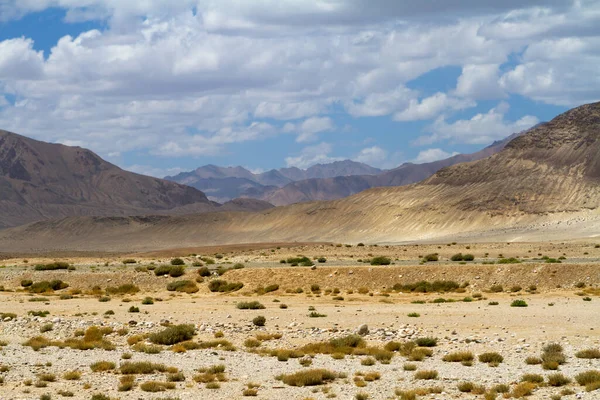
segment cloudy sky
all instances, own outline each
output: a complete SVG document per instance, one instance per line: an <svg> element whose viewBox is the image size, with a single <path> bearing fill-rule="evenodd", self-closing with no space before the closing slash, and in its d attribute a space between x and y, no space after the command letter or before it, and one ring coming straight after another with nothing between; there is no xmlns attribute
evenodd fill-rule
<svg viewBox="0 0 600 400"><path fill-rule="evenodd" d="M0 128L43 140L87 147L122 167L139 172L162 176L206 164L242 165L257 171L289 165L305 167L315 163L349 158L380 167L392 167L407 161L424 162L446 157L455 152L471 152L579 104L600 100L600 1L594 0L410 0L0 0Z"/></svg>

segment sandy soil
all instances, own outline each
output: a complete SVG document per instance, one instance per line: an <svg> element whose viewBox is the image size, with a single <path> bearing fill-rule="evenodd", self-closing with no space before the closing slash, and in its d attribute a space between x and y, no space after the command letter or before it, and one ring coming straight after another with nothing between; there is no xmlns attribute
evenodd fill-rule
<svg viewBox="0 0 600 400"><path fill-rule="evenodd" d="M488 394L493 386L506 383L513 392L524 374L539 374L546 379L558 371L573 381L562 387L537 384L529 398L597 399L599 391L589 392L572 380L581 372L600 369L600 360L577 358L576 351L600 347L600 315L598 311L600 275L600 249L589 243L499 244L459 245L337 247L324 244L266 248L212 248L209 253L185 248L187 270L183 278L158 277L143 268L164 263L177 253L136 255L137 264L123 265L121 261L129 256L72 257L65 259L76 267L74 271L33 271L33 266L54 258L7 259L0 271L0 279L6 291L0 293L0 313L10 313L0 323L0 339L7 344L0 349L0 365L9 367L1 374L0 399L39 399L46 393L56 400L72 393L75 399L89 399L100 392L113 399L241 399L248 383L258 384L258 399L353 399L364 393L371 399L401 398L396 391L420 390L422 399L476 399L484 396L458 391L457 384L466 381L485 386ZM363 338L369 346L383 347L389 341L405 342L428 336L439 338L430 358L415 362L396 352L388 364L362 365L367 355L350 355L338 360L324 353L281 361L272 356L258 354L245 346L246 340L264 332L281 334L281 338L262 342L258 349L298 349L305 344L326 341L355 333L365 323L370 331ZM193 324L196 329L193 342L213 340L216 332L221 331L237 350L199 349L178 353L163 345L158 355L136 351L127 341L135 335L162 331L163 324ZM186 380L174 383L176 388L154 393L141 390L142 382L167 380L166 372L135 376L135 387L130 391L118 391L123 353L132 353L131 361L151 361L180 369ZM92 326L111 327L114 331L105 337L116 346L116 350L79 350L49 346L36 351L22 344L30 338L42 335L53 341L63 341ZM207 255L222 254L213 267L243 261L247 266L198 283L199 292L189 294L165 291L167 283L182 279L195 280L197 275L190 253ZM322 386L292 387L275 378L279 375L315 369L324 368L344 376ZM405 284L438 279L470 284L450 293L405 293L390 290L394 283ZM544 346L552 342L562 344L567 361L555 372L524 363L527 357L539 357ZM215 390L193 380L199 369L223 363L227 379ZM53 293L32 294L20 286L23 279L38 281L59 279L69 283L70 287ZM328 258L315 269L278 264L280 259L299 254ZM226 294L209 292L207 282L216 279L245 283L241 290ZM142 291L128 295L111 295L109 301L99 302L107 287L133 282ZM456 351L470 351L476 356L472 367L442 360L445 355ZM397 260L393 266L376 267L355 261L370 254L385 255ZM528 262L505 265L482 265L481 261L495 259L499 255L530 257ZM445 259L458 252L472 251L479 263L462 265ZM491 351L500 353L505 360L494 368L477 360L478 355ZM539 254L557 257L564 253L568 259L560 265L530 260ZM103 360L114 362L118 369L93 373L90 364ZM357 386L356 373L379 372L380 379ZM443 261L419 265L417 256L438 251ZM256 300L266 307L260 310L239 310L236 303ZM418 370L437 370L437 380L416 380ZM255 288L276 283L280 289L264 295L255 294ZM41 374L55 374L55 381L38 388ZM62 374L75 370L82 372L80 380L67 381ZM265 327L254 326L252 320L259 315L267 317ZM525 300L529 307L510 307L516 299ZM32 316L29 311L49 311L46 317ZM491 285L503 285L501 293L489 292ZM144 297L153 297L154 304L141 304ZM417 371L404 370L405 364L415 364ZM309 317L312 309L325 317ZM312 365L302 366L299 361L311 359ZM131 305L140 309L139 313L128 312ZM452 302L432 303L440 297ZM317 283L320 287L319 293L310 290ZM521 286L521 291L511 292L512 286ZM301 287L304 293L287 293ZM434 393L424 394L425 389L435 388ZM537 290L525 290L534 284Z"/></svg>

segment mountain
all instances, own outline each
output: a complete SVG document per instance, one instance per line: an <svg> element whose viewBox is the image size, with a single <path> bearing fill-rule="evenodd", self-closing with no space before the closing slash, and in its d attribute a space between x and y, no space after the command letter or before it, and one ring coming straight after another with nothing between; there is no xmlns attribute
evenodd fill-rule
<svg viewBox="0 0 600 400"><path fill-rule="evenodd" d="M0 131L0 227L14 226L45 219L84 215L103 216L131 215L168 212L182 207L193 208L194 212L218 210L220 206L208 200L204 193L188 186L125 171L105 161L93 152L82 148L46 143L5 131ZM228 210L239 209L228 205Z"/></svg>
<svg viewBox="0 0 600 400"><path fill-rule="evenodd" d="M382 171L378 174L339 176L331 178L324 178L308 179L290 183L281 188L275 188L259 191L253 188L241 193L241 196L246 197L258 198L278 206L287 205L295 203L323 200L334 200L349 196L374 187L399 186L411 184L424 180L443 168L463 162L479 160L492 155L502 150L507 143L522 133L516 133L503 140L498 141L478 152L470 154L461 154L445 159L433 162L420 164L406 163L397 168L386 171Z"/></svg>
<svg viewBox="0 0 600 400"><path fill-rule="evenodd" d="M340 200L296 204L255 213L211 213L175 217L145 218L133 217L113 219L81 217L36 223L0 232L0 249L13 251L37 249L120 250L189 247L211 244L288 241L325 241L341 243L390 243L424 241L446 242L451 240L478 241L524 241L559 240L595 237L600 230L600 102L575 108L509 142L502 151L487 158L443 168L425 181L407 186L374 188Z"/></svg>
<svg viewBox="0 0 600 400"><path fill-rule="evenodd" d="M260 174L255 174L241 166L233 167L220 167L213 165L207 165L190 172L184 172L174 176L166 176L166 180L188 185L205 192L212 201L228 201L234 198L243 197L257 198L265 200L266 193L270 193L290 183L300 180L337 177L351 175L368 175L379 174L381 170L356 161L346 160L333 162L328 164L317 164L305 170L294 167L268 171Z"/></svg>

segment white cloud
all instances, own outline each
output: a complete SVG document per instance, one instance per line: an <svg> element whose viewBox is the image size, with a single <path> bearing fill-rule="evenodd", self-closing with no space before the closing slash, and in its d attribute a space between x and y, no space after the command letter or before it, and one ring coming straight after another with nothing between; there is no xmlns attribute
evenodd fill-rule
<svg viewBox="0 0 600 400"><path fill-rule="evenodd" d="M190 156L226 154L230 144L295 132L300 143L316 140L321 132L342 131L334 115L391 117L398 121L433 120L434 137L483 143L505 131L532 122L532 116L512 123L497 115L480 114L469 120L448 123L451 113L473 106L477 100L495 98L515 93L552 104L571 104L600 99L600 85L597 81L600 52L600 5L593 1L526 0L486 1L423 1L359 0L337 1L263 0L252 2L241 0L83 0L0 0L0 19L9 19L53 6L67 9L67 20L108 19L107 28L60 39L44 57L27 37L0 41L0 95L9 94L18 100L0 109L0 127L44 140L77 143L103 154L138 150L153 154ZM450 66L463 68L455 89L425 96L410 83L429 71ZM498 67L510 60L517 64L507 72Z"/></svg>
<svg viewBox="0 0 600 400"><path fill-rule="evenodd" d="M416 100L411 100L409 106L404 110L393 115L395 121L404 121L425 120L434 118L447 110L459 110L474 106L475 104L471 101L450 97L443 93L437 93L420 101Z"/></svg>
<svg viewBox="0 0 600 400"><path fill-rule="evenodd" d="M508 91L551 104L570 106L578 105L584 102L591 102L600 100L600 81L597 67L600 62L600 36L595 37L575 38L565 38L546 40L530 45L523 55L523 62L504 74L500 80L502 87Z"/></svg>
<svg viewBox="0 0 600 400"><path fill-rule="evenodd" d="M134 164L134 165L124 167L123 169L140 174L145 175L156 177L161 179L167 176L173 176L185 171L184 169L178 167L168 168L158 168L153 166L145 165Z"/></svg>
<svg viewBox="0 0 600 400"><path fill-rule="evenodd" d="M458 79L455 95L475 100L486 100L504 98L505 94L499 84L499 65L495 64L485 64L483 65L467 65L463 66L461 75Z"/></svg>
<svg viewBox="0 0 600 400"><path fill-rule="evenodd" d="M412 162L419 164L424 163L428 163L448 158L458 154L457 152L450 153L438 148L430 148L432 149L427 149L419 152L418 156Z"/></svg>
<svg viewBox="0 0 600 400"><path fill-rule="evenodd" d="M442 117L438 118L429 128L433 135L419 138L417 144L428 144L443 140L450 140L456 143L481 144L486 144L496 140L502 139L511 134L525 130L540 122L535 116L525 116L516 121L506 121L505 116L509 108L508 102L501 102L497 107L493 108L488 112L484 114L480 113L467 120L459 120L449 123Z"/></svg>
<svg viewBox="0 0 600 400"><path fill-rule="evenodd" d="M372 166L376 166L384 164L387 160L388 155L387 151L378 146L373 146L366 148L362 149L359 153L354 159L355 161L367 164Z"/></svg>
<svg viewBox="0 0 600 400"><path fill-rule="evenodd" d="M299 155L288 157L285 160L287 167L295 167L303 169L319 163L328 163L343 160L343 158L335 157L331 157L330 155L334 147L329 143L323 142L316 145L306 147L302 149Z"/></svg>
<svg viewBox="0 0 600 400"><path fill-rule="evenodd" d="M15 39L10 39L0 42L0 80L27 79L35 79L41 75L43 66L43 56L42 52L36 52L33 48L33 43L32 39L19 38Z"/></svg>
<svg viewBox="0 0 600 400"><path fill-rule="evenodd" d="M314 141L316 140L319 133L331 131L335 129L335 126L331 118L327 117L311 117L298 124L286 123L283 128L283 131L287 133L298 133L296 140L299 143Z"/></svg>

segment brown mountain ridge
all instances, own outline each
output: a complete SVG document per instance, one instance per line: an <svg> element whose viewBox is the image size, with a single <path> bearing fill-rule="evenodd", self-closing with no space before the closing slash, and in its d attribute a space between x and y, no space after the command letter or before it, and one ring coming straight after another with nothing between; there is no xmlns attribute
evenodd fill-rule
<svg viewBox="0 0 600 400"><path fill-rule="evenodd" d="M215 211L220 205L209 201L203 192L187 186L125 171L107 162L91 151L81 148L43 142L5 131L0 131L0 228L20 225L34 221L71 216L118 216L168 212L181 213L183 209L189 212ZM252 207L264 202L243 200ZM236 210L241 208L231 204L224 209Z"/></svg>
<svg viewBox="0 0 600 400"><path fill-rule="evenodd" d="M213 244L283 241L316 241L382 243L457 239L482 240L544 240L597 236L600 229L600 103L593 103L573 109L509 142L501 152L485 159L456 165L441 170L423 182L407 186L369 189L348 198L332 201L297 204L256 213L216 213L146 220L135 218L120 218L116 224L114 220L82 218L69 218L58 221L42 222L0 232L0 248L29 248L33 243L42 244L44 249L61 248L107 250L133 249L171 248Z"/></svg>

